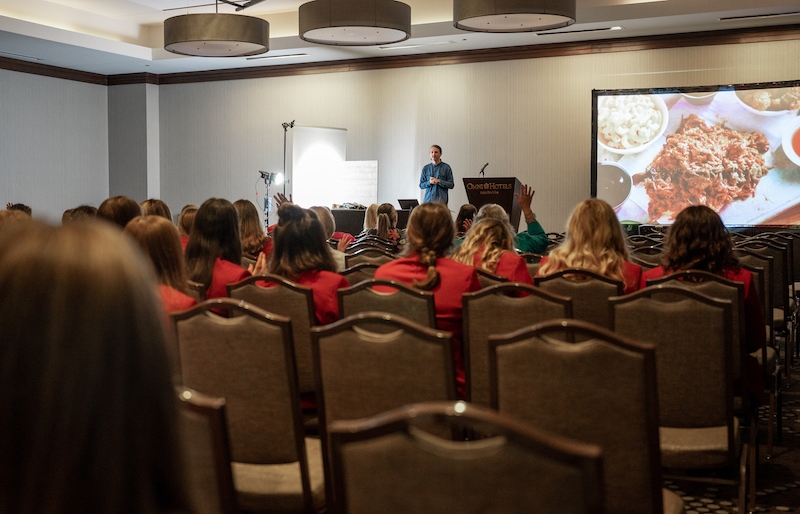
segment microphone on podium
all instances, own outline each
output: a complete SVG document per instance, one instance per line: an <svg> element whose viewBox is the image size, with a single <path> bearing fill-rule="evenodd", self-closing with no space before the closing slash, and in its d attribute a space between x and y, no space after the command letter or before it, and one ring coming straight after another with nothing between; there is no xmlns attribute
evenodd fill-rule
<svg viewBox="0 0 800 514"><path fill-rule="evenodd" d="M488 162L484 164L484 165L481 169L479 173L483 178L485 176L484 171L488 165L489 164Z"/></svg>

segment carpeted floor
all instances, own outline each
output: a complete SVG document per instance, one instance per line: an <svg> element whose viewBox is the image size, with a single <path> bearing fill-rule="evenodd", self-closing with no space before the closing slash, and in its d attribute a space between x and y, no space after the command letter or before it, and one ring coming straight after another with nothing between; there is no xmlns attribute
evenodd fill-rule
<svg viewBox="0 0 800 514"><path fill-rule="evenodd" d="M761 409L760 440L760 477L757 483L757 512L774 514L779 513L793 513L800 514L800 364L795 361L795 365L792 369L793 380L788 389L784 389L783 410L783 437L775 446L773 459L766 460L766 408ZM719 514L738 512L736 487L730 486L712 485L674 480L665 480L665 486L675 491L684 499L686 506L686 514L710 513Z"/></svg>

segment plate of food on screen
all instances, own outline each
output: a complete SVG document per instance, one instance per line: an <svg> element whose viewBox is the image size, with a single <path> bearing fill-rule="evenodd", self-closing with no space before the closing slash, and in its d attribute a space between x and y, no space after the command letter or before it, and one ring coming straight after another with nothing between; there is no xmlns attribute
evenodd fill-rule
<svg viewBox="0 0 800 514"><path fill-rule="evenodd" d="M634 183L642 185L648 197L647 208L651 222L671 222L685 206L703 204L720 212L732 203L752 198L760 181L769 173L770 168L764 157L770 149L770 142L762 132L729 129L724 124L714 124L693 113L684 118L676 131L666 136L665 142L643 173L634 176Z"/></svg>
<svg viewBox="0 0 800 514"><path fill-rule="evenodd" d="M746 110L760 115L771 116L775 116L800 110L800 86L793 87L771 88L748 90L739 90L735 91L736 96Z"/></svg>
<svg viewBox="0 0 800 514"><path fill-rule="evenodd" d="M597 126L598 142L601 147L615 154L625 155L641 152L657 140L665 132L669 118L669 114L666 104L659 95L630 95L608 96L599 98L597 112Z"/></svg>

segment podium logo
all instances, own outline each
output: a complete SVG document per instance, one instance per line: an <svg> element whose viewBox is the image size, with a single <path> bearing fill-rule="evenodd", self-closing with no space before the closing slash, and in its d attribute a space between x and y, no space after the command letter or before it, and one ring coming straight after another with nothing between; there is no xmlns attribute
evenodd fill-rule
<svg viewBox="0 0 800 514"><path fill-rule="evenodd" d="M486 183L476 184L471 183L467 184L467 190L513 190L513 184L505 183L494 183L484 182Z"/></svg>

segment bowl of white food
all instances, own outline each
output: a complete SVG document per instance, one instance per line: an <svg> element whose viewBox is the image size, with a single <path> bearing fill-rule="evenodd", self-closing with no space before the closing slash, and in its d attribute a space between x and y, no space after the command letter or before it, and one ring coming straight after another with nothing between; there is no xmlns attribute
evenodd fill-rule
<svg viewBox="0 0 800 514"><path fill-rule="evenodd" d="M642 151L654 142L665 132L668 121L668 110L664 100L657 95L616 95L603 97L598 100L597 127L597 136L599 146L613 153L620 154L634 154Z"/></svg>

